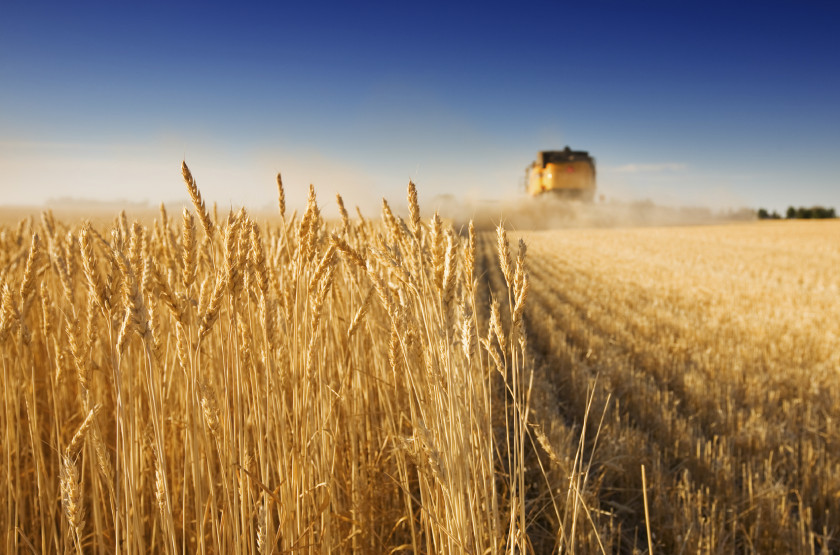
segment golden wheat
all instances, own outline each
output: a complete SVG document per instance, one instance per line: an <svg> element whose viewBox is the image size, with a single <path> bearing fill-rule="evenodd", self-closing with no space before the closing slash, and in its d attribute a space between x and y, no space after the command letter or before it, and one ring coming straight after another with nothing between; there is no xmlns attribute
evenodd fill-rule
<svg viewBox="0 0 840 555"><path fill-rule="evenodd" d="M478 340L487 327L484 292L478 292L474 231L464 249L457 233L437 216L423 223L414 183L408 186L408 225L383 201L383 221L351 220L339 196L340 223L325 223L312 186L303 217L286 217L283 184L277 175L279 219L260 224L243 210L212 220L186 162L181 170L195 211L173 221L163 205L149 227L122 212L111 227L85 222L75 227L45 212L37 225L31 218L0 233L2 300L0 304L0 356L3 362L2 459L4 494L0 509L2 551L220 553L331 552L442 552L507 553L532 551L528 496L523 480L529 364L513 336L512 322L493 321L494 346ZM524 304L524 274L507 297ZM204 241L196 240L195 217L204 229Z"/></svg>
<svg viewBox="0 0 840 555"><path fill-rule="evenodd" d="M457 553L630 552L832 552L838 550L840 472L838 380L838 225L832 222L631 230L569 230L529 234L479 233L471 222L462 235L436 213L423 218L415 184L409 183L403 212L383 200L380 221L351 217L338 195L339 222L326 222L311 185L305 211L287 216L282 179L277 176L279 214L262 223L243 210L211 218L187 164L181 169L195 210L172 220L163 206L145 223L121 211L112 224L64 222L49 212L0 229L0 357L3 363L3 407L0 411L3 552L164 553L396 552ZM197 238L195 217L205 232Z"/></svg>

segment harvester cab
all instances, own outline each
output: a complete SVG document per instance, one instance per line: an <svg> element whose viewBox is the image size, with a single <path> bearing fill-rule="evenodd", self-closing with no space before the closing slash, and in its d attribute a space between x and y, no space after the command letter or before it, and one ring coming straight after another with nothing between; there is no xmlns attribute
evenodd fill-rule
<svg viewBox="0 0 840 555"><path fill-rule="evenodd" d="M547 193L555 194L564 198L584 200L588 202L593 200L595 195L595 161L587 151L573 151L567 146L564 150L556 151L542 151L537 153L537 160L526 169L526 182L527 192L534 197Z"/></svg>

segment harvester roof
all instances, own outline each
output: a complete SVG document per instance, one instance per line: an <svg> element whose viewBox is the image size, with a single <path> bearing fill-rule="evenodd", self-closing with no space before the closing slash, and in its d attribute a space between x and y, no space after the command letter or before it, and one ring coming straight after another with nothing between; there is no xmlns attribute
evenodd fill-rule
<svg viewBox="0 0 840 555"><path fill-rule="evenodd" d="M573 151L567 146L564 150L556 151L539 151L537 157L537 165L544 167L550 163L559 164L580 161L587 161L594 166L594 161L587 151Z"/></svg>

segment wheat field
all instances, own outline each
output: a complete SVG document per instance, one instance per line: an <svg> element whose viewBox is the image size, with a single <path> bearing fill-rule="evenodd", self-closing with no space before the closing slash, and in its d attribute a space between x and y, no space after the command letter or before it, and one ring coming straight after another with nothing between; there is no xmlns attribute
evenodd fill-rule
<svg viewBox="0 0 840 555"><path fill-rule="evenodd" d="M526 365L519 342L521 320L502 322L495 308L492 328L479 319L475 265L476 234L461 237L437 216L421 220L415 187L408 186L408 222L395 216L385 201L380 222L350 217L339 196L340 222L324 223L313 187L304 214L286 214L283 185L278 175L278 213L272 222L257 224L245 211L212 217L186 164L181 169L194 209L172 218L164 209L150 227L120 215L110 227L60 222L48 212L2 230L2 298L0 340L3 368L2 451L3 501L0 505L4 552L146 553L443 552L498 553L529 550L525 482ZM518 260L508 294L508 314L521 314L525 303L524 260Z"/></svg>
<svg viewBox="0 0 840 555"><path fill-rule="evenodd" d="M340 221L324 221L314 187L304 212L287 214L282 180L277 177L278 213L260 222L243 209L220 216L208 208L186 163L181 169L193 209L173 216L162 206L154 221L130 221L124 212L110 223L58 220L49 211L0 228L0 354L3 364L0 527L6 553L612 553L827 552L839 549L837 400L838 281L840 227L834 222L649 229L477 233L471 224L457 227L422 211L413 183L398 211L384 201L378 219L349 214L339 196Z"/></svg>

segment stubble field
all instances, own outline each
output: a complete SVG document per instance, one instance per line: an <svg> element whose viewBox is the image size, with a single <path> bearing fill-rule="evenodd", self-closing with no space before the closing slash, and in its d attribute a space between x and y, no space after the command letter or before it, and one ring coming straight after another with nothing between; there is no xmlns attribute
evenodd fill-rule
<svg viewBox="0 0 840 555"><path fill-rule="evenodd" d="M571 230L525 233L531 286L525 319L530 352L535 360L536 381L550 386L534 390L534 412L546 415L547 432L563 475L574 469L578 446L567 439L585 433L583 495L607 552L648 549L645 530L649 525L654 551L669 553L805 553L837 550L840 525L840 436L836 424L840 411L838 400L840 281L835 269L840 261L840 225L836 222L777 222L698 227L611 230ZM484 263L497 287L501 283L492 267L493 237L485 238ZM645 518L642 465L645 469L648 511Z"/></svg>
<svg viewBox="0 0 840 555"><path fill-rule="evenodd" d="M383 203L381 218L350 217L339 198L341 221L323 221L314 189L303 214L287 214L278 178L279 214L261 222L242 211L219 216L208 211L186 165L183 172L195 209L139 223L120 216L111 224L56 219L49 213L4 227L0 235L0 357L3 363L0 526L4 552L374 553L655 552L680 553L837 551L839 527L838 371L840 227L836 222L753 224L695 227L476 233L422 213L411 185L404 220Z"/></svg>

